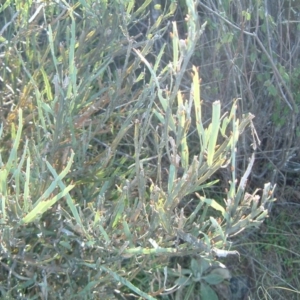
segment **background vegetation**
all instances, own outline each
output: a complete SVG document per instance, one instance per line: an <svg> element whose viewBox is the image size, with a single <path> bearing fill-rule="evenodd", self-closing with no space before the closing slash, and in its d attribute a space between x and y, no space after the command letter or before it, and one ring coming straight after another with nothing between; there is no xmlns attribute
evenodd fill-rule
<svg viewBox="0 0 300 300"><path fill-rule="evenodd" d="M299 299L298 277L299 247L297 209L299 205L298 177L299 166L299 24L300 2L290 0L262 1L176 1L24 1L3 1L0 10L0 100L1 109L0 232L0 291L2 299L248 299Z"/></svg>

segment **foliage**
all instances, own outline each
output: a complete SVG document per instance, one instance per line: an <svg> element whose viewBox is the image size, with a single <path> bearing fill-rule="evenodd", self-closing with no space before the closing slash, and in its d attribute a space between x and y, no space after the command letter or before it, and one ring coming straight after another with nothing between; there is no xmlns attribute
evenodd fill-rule
<svg viewBox="0 0 300 300"><path fill-rule="evenodd" d="M299 77L299 26L297 21L299 12L299 1L284 0L280 1L199 1L198 10L201 21L207 21L206 30L201 37L192 62L200 66L202 78L202 98L208 102L214 99L222 99L222 104L227 106L231 103L232 95L241 97L241 104L238 113L242 114L249 111L255 115L254 124L258 135L262 142L258 147L257 157L249 178L249 183L254 189L261 185L262 179L269 180L273 183L277 182L276 197L279 201L273 206L275 211L280 210L287 221L293 223L292 218L296 222L295 216L290 214L291 209L299 203L298 179L299 167L299 95L298 91ZM247 271L253 279L252 285L256 288L262 288L265 292L258 297L265 299L283 299L297 297L293 291L297 291L298 281L294 279L287 289L273 287L278 285L286 287L292 276L284 266L281 270L279 283L264 265L268 258L258 250L260 243L277 244L279 240L284 241L287 234L298 235L293 227L283 229L282 224L273 217L273 225L278 239L272 239L270 234L264 236L263 242L260 235L251 234L251 241L255 242L254 247L250 251L247 243L239 249L247 257L253 257L253 261L248 263L252 265L255 271ZM247 162L251 141L246 133L242 144L237 149L237 171L243 171ZM290 260L289 250L298 254L297 238L293 243L288 243L279 259L274 259L271 263L279 269L284 265L281 261ZM267 273L270 279L267 284L261 287L262 278ZM237 271L241 268L239 264Z"/></svg>
<svg viewBox="0 0 300 300"><path fill-rule="evenodd" d="M251 111L256 117L254 124L263 143L259 146L260 160L255 164L251 180L253 184L257 182L256 178L265 178L273 181L277 177L264 166L268 163L272 164L272 168L280 172L292 157L299 157L298 131L299 99L297 86L299 81L299 64L298 37L297 15L300 9L299 2L287 0L277 1L258 1L245 0L241 1L224 1L220 3L216 1L199 1L199 14L203 21L207 20L208 24L207 29L202 36L195 61L202 67L203 97L208 99L215 98L223 99L225 105L229 105L233 94L242 98L241 113ZM238 155L243 158L249 146L239 150Z"/></svg>
<svg viewBox="0 0 300 300"><path fill-rule="evenodd" d="M244 191L254 163L254 153L242 173L238 172L238 154L236 150L239 137L246 131L251 133L252 147L247 147L247 152L256 152L258 145L253 124L253 115L238 113L244 104L243 100L234 100L228 113L228 94L206 106L201 97L207 93L206 85L200 90L199 69L190 63L198 63L193 56L213 58L214 54L197 48L207 31L213 35L217 24L216 19L209 20L199 19L196 2L189 0L180 3L187 14L184 25L174 21L169 25L176 12L176 2L169 1L162 5L155 1L51 1L41 2L5 1L1 8L1 56L3 67L1 71L1 112L3 123L1 130L1 270L1 294L2 298L29 299L39 295L43 298L104 299L128 296L133 293L146 299L169 297L190 299L199 292L202 298L216 299L222 283L229 284L231 273L219 260L239 253L230 248L232 238L247 228L258 227L267 216L269 206L273 199L274 187L268 184L250 194ZM206 192L218 182L212 178L223 170L229 171L229 186L220 198L206 196ZM223 23L223 36L215 48L220 58L239 42ZM224 80L221 65L216 65L213 71L201 68L201 77L215 75L220 83ZM271 95L273 79L262 74L263 83ZM281 68L275 66L281 77L288 82L291 77ZM251 14L245 10L242 15L246 26L251 20ZM223 1L225 14L230 11L230 1ZM217 92L224 90L216 84L210 89Z"/></svg>

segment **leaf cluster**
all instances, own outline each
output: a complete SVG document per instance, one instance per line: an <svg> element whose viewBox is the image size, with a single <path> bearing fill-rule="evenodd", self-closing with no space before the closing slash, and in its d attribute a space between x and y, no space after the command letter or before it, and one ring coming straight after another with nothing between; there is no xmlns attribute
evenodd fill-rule
<svg viewBox="0 0 300 300"><path fill-rule="evenodd" d="M273 187L267 183L261 192L261 200L257 194L247 194L244 189L253 164L254 154L238 185L236 173L236 149L239 137L247 127L253 126L251 113L237 118L238 99L234 101L230 112L222 114L221 101L212 102L212 114L207 125L203 115L199 71L190 61L199 40L205 29L206 23L200 24L195 1L187 0L186 39L180 39L176 22L172 22L171 45L156 46L168 27L168 22L175 12L176 2L167 3L142 35L133 35L135 24L145 25L153 1L146 1L139 7L135 1L92 1L35 3L9 0L1 11L8 25L4 30L1 47L5 67L1 74L4 123L1 128L0 184L1 278L7 278L1 289L1 297L32 297L36 294L46 297L81 299L111 299L119 295L134 293L146 299L180 293L188 286L190 295L197 287L189 281L200 284L202 297L215 296L214 286L230 278L229 271L216 262L217 268L213 267L215 259L238 253L229 249L230 238L247 228L260 225L267 216L269 203L273 201ZM231 180L224 200L219 201L205 197L205 189L217 183L209 179L219 170L229 167L231 171ZM189 266L183 273L172 271L172 258L193 256ZM195 210L189 215L178 204L195 198L197 204ZM183 78L190 77L187 96L181 92ZM164 63L166 46L171 46L172 58L168 64ZM191 137L198 148L191 149Z"/></svg>

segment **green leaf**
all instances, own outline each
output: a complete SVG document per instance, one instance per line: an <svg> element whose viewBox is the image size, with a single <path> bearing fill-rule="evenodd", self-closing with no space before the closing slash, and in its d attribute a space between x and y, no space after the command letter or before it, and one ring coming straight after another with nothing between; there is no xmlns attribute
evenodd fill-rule
<svg viewBox="0 0 300 300"><path fill-rule="evenodd" d="M250 60L253 64L257 58L257 53L256 52L252 52L250 55Z"/></svg>
<svg viewBox="0 0 300 300"><path fill-rule="evenodd" d="M278 94L276 87L272 84L270 86L269 85L267 89L269 93L269 94L273 96L277 96Z"/></svg>
<svg viewBox="0 0 300 300"><path fill-rule="evenodd" d="M142 291L137 287L130 282L125 278L119 275L115 272L108 268L104 266L100 266L101 269L106 272L113 278L114 278L116 282L120 283L126 286L131 290L137 294L145 299L152 300L156 300L153 297Z"/></svg>
<svg viewBox="0 0 300 300"><path fill-rule="evenodd" d="M65 241L60 241L59 244L69 250L72 250L72 247L69 242Z"/></svg>
<svg viewBox="0 0 300 300"><path fill-rule="evenodd" d="M190 277L182 276L181 277L175 280L175 284L181 286L186 286L191 284L193 282L190 279Z"/></svg>
<svg viewBox="0 0 300 300"><path fill-rule="evenodd" d="M196 283L194 282L192 282L188 287L186 290L185 294L184 295L184 299L182 300L189 300L194 298L193 296L195 292L195 287Z"/></svg>
<svg viewBox="0 0 300 300"><path fill-rule="evenodd" d="M203 274L207 269L211 267L211 263L210 259L202 258L201 259L201 264L200 268L201 270L201 274Z"/></svg>
<svg viewBox="0 0 300 300"><path fill-rule="evenodd" d="M200 290L201 300L218 300L218 296L217 295L211 287L203 282L202 281Z"/></svg>
<svg viewBox="0 0 300 300"><path fill-rule="evenodd" d="M17 152L20 142L22 132L23 124L22 111L23 110L19 109L19 121L17 133L15 137L14 138L14 142L13 147L10 153L8 161L6 165L6 169L9 171L11 170L13 163L16 163L18 159L17 156Z"/></svg>
<svg viewBox="0 0 300 300"><path fill-rule="evenodd" d="M207 158L207 163L209 167L212 166L215 152L216 148L217 141L220 125L220 114L221 112L220 101L215 101L213 104L213 110L212 121L210 129L208 145Z"/></svg>
<svg viewBox="0 0 300 300"><path fill-rule="evenodd" d="M219 262L220 267L217 267L213 269L210 273L210 275L214 274L215 275L221 276L224 280L227 279L231 279L231 277L232 277L230 272L226 267L226 266L220 263Z"/></svg>
<svg viewBox="0 0 300 300"><path fill-rule="evenodd" d="M215 230L221 237L223 242L224 241L226 240L223 229L222 228L219 224L217 220L215 218L211 217L210 216L210 220L212 224L215 229Z"/></svg>
<svg viewBox="0 0 300 300"><path fill-rule="evenodd" d="M22 219L22 223L26 223L25 224L35 221L36 219L41 217L43 213L44 213L52 206L61 198L67 195L70 190L75 186L73 185L67 186L64 190L54 197L52 199L38 203L38 205L34 207L34 209L30 212Z"/></svg>
<svg viewBox="0 0 300 300"><path fill-rule="evenodd" d="M198 275L201 275L202 271L201 265L198 260L194 259L192 259L191 262L191 270L193 273L194 277L196 277L197 279Z"/></svg>
<svg viewBox="0 0 300 300"><path fill-rule="evenodd" d="M221 42L223 43L221 44L227 43L231 43L233 39L233 35L234 37L233 33L226 33L223 37Z"/></svg>
<svg viewBox="0 0 300 300"><path fill-rule="evenodd" d="M211 274L207 275L201 278L204 280L209 284L213 285L221 283L223 280L224 282L224 280L223 276L222 276L218 274Z"/></svg>
<svg viewBox="0 0 300 300"><path fill-rule="evenodd" d="M206 146L205 133L202 122L201 98L200 80L197 68L193 65L193 74L194 72L192 88L194 103L195 110L196 124L197 132L199 137L201 149L201 153Z"/></svg>
<svg viewBox="0 0 300 300"><path fill-rule="evenodd" d="M178 33L177 29L176 22L172 22L173 26L173 31L171 37L172 37L173 55L173 67L177 73L178 70L179 72L180 67L179 62L178 64L179 56L179 51L178 53L179 47L179 40Z"/></svg>
<svg viewBox="0 0 300 300"><path fill-rule="evenodd" d="M129 14L130 14L134 8L134 4L136 4L134 2L136 1L132 0L128 2L126 11L128 15Z"/></svg>
<svg viewBox="0 0 300 300"><path fill-rule="evenodd" d="M30 156L28 156L26 166L25 178L24 189L24 194L23 196L24 200L24 204L23 209L25 213L27 213L29 208L29 206L30 200L29 202L30 196L30 162L31 164Z"/></svg>
<svg viewBox="0 0 300 300"><path fill-rule="evenodd" d="M51 89L51 86L47 75L43 66L41 66L41 71L45 86L45 90L47 97L47 98L49 101L53 101L53 97Z"/></svg>
<svg viewBox="0 0 300 300"><path fill-rule="evenodd" d="M143 3L137 10L134 14L135 17L139 15L139 14L144 12L147 7L152 1L153 0L147 0L143 2Z"/></svg>
<svg viewBox="0 0 300 300"><path fill-rule="evenodd" d="M251 14L247 11L242 11L242 15L245 17L246 21L250 21L251 19Z"/></svg>
<svg viewBox="0 0 300 300"><path fill-rule="evenodd" d="M222 206L214 200L213 199L209 199L202 197L201 198L202 202L203 201L210 206L216 210L220 211L224 217L225 211L225 210L223 206Z"/></svg>
<svg viewBox="0 0 300 300"><path fill-rule="evenodd" d="M186 114L187 112L183 102L183 98L181 92L179 91L177 96L178 102L178 110L177 114L179 123L178 126L178 138L180 139L181 159L182 166L185 170L186 169L188 168L189 158L189 150L187 142L187 133L189 126L189 120L186 120Z"/></svg>
<svg viewBox="0 0 300 300"><path fill-rule="evenodd" d="M169 169L168 184L168 191L171 195L176 178L176 167L173 163L171 164L170 165Z"/></svg>

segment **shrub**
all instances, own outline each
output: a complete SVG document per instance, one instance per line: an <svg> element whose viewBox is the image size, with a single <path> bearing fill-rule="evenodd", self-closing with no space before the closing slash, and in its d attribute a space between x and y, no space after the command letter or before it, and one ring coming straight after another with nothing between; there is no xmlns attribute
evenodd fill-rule
<svg viewBox="0 0 300 300"><path fill-rule="evenodd" d="M238 183L236 172L236 148L239 137L247 127L253 128L251 113L238 119L236 115L238 100L234 100L230 113L221 115L221 101L212 102L211 122L204 117L200 93L199 70L194 66L189 70L189 62L206 24L200 26L195 2L187 0L186 39L180 39L176 22L172 22L172 60L164 64L166 46L157 47L175 10L174 1L162 8L147 0L139 8L131 1L61 3L25 4L18 2L3 7L2 12L9 20L19 17L6 28L3 43L4 68L1 75L5 105L12 108L4 111L5 123L1 128L2 145L1 150L1 276L7 279L1 289L2 297L24 298L39 294L43 297L90 299L111 299L117 294L123 295L134 293L146 299L186 291L188 296L199 289L203 298L215 299L218 285L231 277L230 272L215 259L239 253L230 249L230 238L247 228L261 224L267 215L269 203L273 201L273 189L270 184L266 184L259 197L256 190L252 195L245 192L246 183L254 161L253 153L248 167ZM229 168L231 176L225 200L206 197L205 191L218 182L210 178L221 168ZM149 6L161 12L142 35L131 36L134 24L145 25ZM189 90L185 96L181 90L183 80L190 77ZM175 264L176 257L187 259L182 268ZM185 209L192 200L196 204L191 213L186 213ZM256 150L255 138L252 149Z"/></svg>

